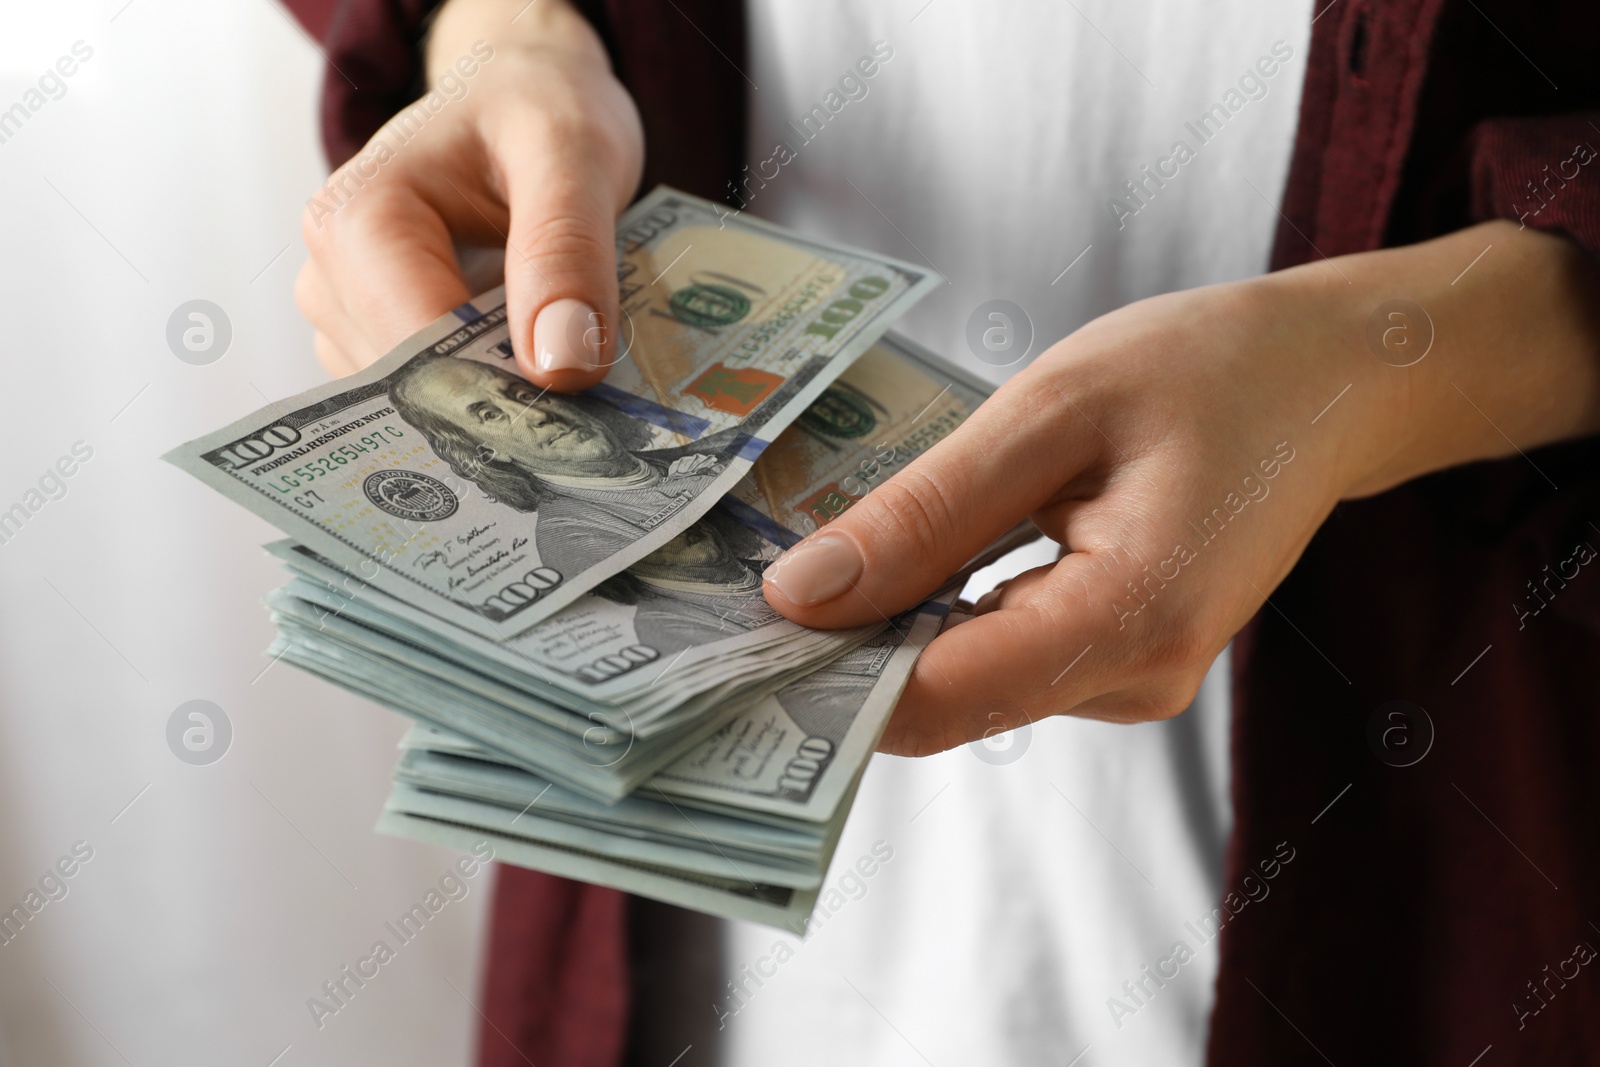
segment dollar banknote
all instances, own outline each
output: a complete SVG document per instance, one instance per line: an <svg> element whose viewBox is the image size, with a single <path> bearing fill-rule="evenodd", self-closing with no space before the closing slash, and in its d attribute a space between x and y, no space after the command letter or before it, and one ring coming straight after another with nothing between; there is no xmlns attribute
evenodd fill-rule
<svg viewBox="0 0 1600 1067"><path fill-rule="evenodd" d="M501 860L803 934L866 767L918 656L938 632L961 579L926 604L850 636L809 631L767 613L755 579L776 552L836 518L974 413L988 388L901 339L886 336L826 388L714 508L667 546L516 638L481 638L389 596L300 545L274 545L297 577L270 598L286 659L414 717L378 830L460 849L489 839ZM1038 534L1029 525L1003 537L966 570ZM611 677L578 680L595 655L610 658ZM725 584L731 600L709 599L709 576Z"/></svg>
<svg viewBox="0 0 1600 1067"><path fill-rule="evenodd" d="M695 694L671 706L670 685L653 686L652 699L669 704L671 715L645 736L606 725L597 714L563 706L536 692L452 660L448 651L390 637L380 626L368 627L347 615L310 615L303 589L292 584L267 598L280 632L271 654L423 722L437 723L467 733L512 761L575 790L613 801L625 796L676 755L752 701L825 663L862 637L826 634L826 643L808 640L788 648L753 650L722 663L719 674L694 681ZM605 717L631 727L633 720L626 709L614 709Z"/></svg>
<svg viewBox="0 0 1600 1067"><path fill-rule="evenodd" d="M827 522L972 412L985 396L984 387L892 334L878 342L774 443L724 502L662 549L523 634L498 641L468 633L383 592L299 545L283 542L269 547L300 577L268 598L280 631L272 653L424 722L454 729L505 755L512 763L571 789L616 801L696 745L709 745L674 781L685 796L717 783L716 775L735 768L748 795L767 792L777 810L792 810L797 801L826 806L840 795L836 776L821 776L800 792L780 769L851 760L872 747L868 719L835 716L826 700L817 712L770 702L778 686L841 655L863 666L893 651L885 636L859 654L849 652L881 626L837 633L806 630L770 612L759 588L765 563L809 528ZM735 716L759 706L763 722L708 737ZM815 684L833 686L853 675L845 670Z"/></svg>
<svg viewBox="0 0 1600 1067"><path fill-rule="evenodd" d="M756 654L775 659L776 652L847 645L868 635L863 631L817 632L790 623L768 607L761 590L761 571L779 550L726 512L712 511L659 551L526 632L499 642L454 627L359 581L359 577L291 542L268 546L300 577L272 596L271 606L286 618L428 670L435 661L467 670L592 717L596 721L635 736L652 736L686 698L728 680L737 661Z"/></svg>
<svg viewBox="0 0 1600 1067"><path fill-rule="evenodd" d="M298 544L284 541L269 547L293 569L328 586L317 595L320 616L331 611L386 630L401 640L448 650L450 658L604 719L608 710L627 706L633 714L616 729L648 734L650 701L682 697L682 688L705 666L724 676L730 654L796 640L827 641L823 635L784 624L761 595L761 575L768 563L804 533L829 520L966 418L986 396L985 388L909 342L890 335L874 346L776 441L720 506L623 574L601 584L557 615L513 637L482 638L468 634ZM304 585L290 591L312 600Z"/></svg>
<svg viewBox="0 0 1600 1067"><path fill-rule="evenodd" d="M379 830L448 845L489 835L502 859L639 893L684 906L802 930L836 846L868 758L918 655L936 633L957 591L954 587L891 622L878 640L788 685L730 725L707 748L680 761L617 804L601 804L498 760L495 752L445 730L416 729L408 736ZM809 742L791 753L783 744L783 732L804 732Z"/></svg>
<svg viewBox="0 0 1600 1067"><path fill-rule="evenodd" d="M616 332L622 356L601 385L573 397L540 391L514 372L503 289L476 298L413 336L363 372L266 407L165 457L274 524L306 547L408 604L481 636L501 638L524 632L682 534L746 474L762 451L910 306L940 282L930 271L896 259L812 240L663 187L630 208L616 226L622 316ZM578 341L600 325L575 321Z"/></svg>
<svg viewBox="0 0 1600 1067"><path fill-rule="evenodd" d="M732 720L651 777L635 795L669 797L701 810L758 811L811 823L828 821L837 811L850 781L872 752L916 658L946 614L956 591L952 589L891 621L870 640L793 681L743 710ZM483 763L517 767L503 751L446 728L425 725L412 731L407 748L466 758ZM527 777L545 784L534 770Z"/></svg>
<svg viewBox="0 0 1600 1067"><path fill-rule="evenodd" d="M671 865L656 865L600 855L578 847L566 847L515 833L518 822L515 810L397 785L376 824L376 831L467 852L484 839L493 845L497 860L575 880L584 881L719 916L760 923L804 934L820 893L821 884L806 889L765 883L750 874L725 878L690 873Z"/></svg>
<svg viewBox="0 0 1600 1067"><path fill-rule="evenodd" d="M834 519L964 422L992 392L992 385L948 363L906 338L890 333L824 391L772 445L724 501L725 506L762 527L773 541L787 545Z"/></svg>

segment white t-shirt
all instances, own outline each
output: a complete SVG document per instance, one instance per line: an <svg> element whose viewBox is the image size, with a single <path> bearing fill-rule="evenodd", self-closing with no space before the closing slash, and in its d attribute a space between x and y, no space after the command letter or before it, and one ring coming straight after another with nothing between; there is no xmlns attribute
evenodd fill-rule
<svg viewBox="0 0 1600 1067"><path fill-rule="evenodd" d="M1016 369L977 358L966 342L968 319L983 302L1002 298L1022 307L1033 329L1032 356L1094 316L1153 293L1250 276L1265 269L1292 141L1309 34L1310 5L1227 0L1219 4L915 0L872 6L840 0L750 0L751 172L774 176L748 186L751 213L931 265L950 281L897 326L915 339L997 381ZM839 1063L882 1065L1199 1064L1213 995L1217 945L1199 922L1221 898L1222 851L1231 823L1227 792L1225 662L1218 662L1193 709L1168 723L1126 727L1056 717L978 751L968 747L921 760L875 757L839 847L814 933L804 943L761 926L732 924L727 947L721 1062L779 1067ZM1049 560L1050 546L1008 566L1012 572ZM1175 975L1157 985L1144 969Z"/></svg>

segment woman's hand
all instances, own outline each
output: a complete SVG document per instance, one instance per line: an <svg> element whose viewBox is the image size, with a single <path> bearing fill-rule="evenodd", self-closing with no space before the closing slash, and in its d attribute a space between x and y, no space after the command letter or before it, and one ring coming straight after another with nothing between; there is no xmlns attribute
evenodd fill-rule
<svg viewBox="0 0 1600 1067"><path fill-rule="evenodd" d="M1143 300L1084 326L1002 387L960 429L766 570L766 596L774 608L804 624L836 628L888 617L932 593L951 572L1026 515L1068 550L1059 562L1023 574L979 602L976 617L941 634L922 654L881 748L909 756L942 750L1042 716L1066 713L1126 722L1166 718L1187 707L1214 658L1286 575L1339 499L1377 492L1428 471L1600 430L1600 338L1592 263L1565 240L1492 222L1424 245L1346 257L1251 280ZM1392 298L1410 298L1428 314L1379 317L1375 344L1367 343L1369 320ZM1490 244L1491 248L1457 284L1451 281Z"/></svg>
<svg viewBox="0 0 1600 1067"><path fill-rule="evenodd" d="M510 332L519 369L536 384L569 392L598 382L616 356L612 324L618 315L613 222L639 185L644 139L634 102L612 75L604 48L586 21L562 0L448 0L437 16L427 51L428 79L436 111L409 109L396 117L308 203L302 229L311 254L296 283L297 302L315 328L316 354L331 373L343 375L368 365L404 338L471 297L457 251L472 248L503 249Z"/></svg>

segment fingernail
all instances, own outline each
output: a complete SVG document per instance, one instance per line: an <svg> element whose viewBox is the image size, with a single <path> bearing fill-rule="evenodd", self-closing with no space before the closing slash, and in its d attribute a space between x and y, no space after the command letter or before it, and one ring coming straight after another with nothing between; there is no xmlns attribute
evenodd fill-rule
<svg viewBox="0 0 1600 1067"><path fill-rule="evenodd" d="M600 365L599 341L602 335L599 326L599 317L592 307L577 299L563 298L552 302L540 310L534 321L533 337L536 367L542 372L576 371L590 371Z"/></svg>
<svg viewBox="0 0 1600 1067"><path fill-rule="evenodd" d="M846 537L824 534L803 542L789 551L765 572L765 576L787 600L799 607L809 607L831 600L854 586L862 574L863 562L855 546Z"/></svg>

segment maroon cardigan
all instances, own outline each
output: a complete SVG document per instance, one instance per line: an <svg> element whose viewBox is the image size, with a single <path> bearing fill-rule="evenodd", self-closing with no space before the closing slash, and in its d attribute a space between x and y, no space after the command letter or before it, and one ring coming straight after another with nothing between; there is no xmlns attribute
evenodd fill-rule
<svg viewBox="0 0 1600 1067"><path fill-rule="evenodd" d="M1208 1046L1212 1064L1409 1064L1600 1063L1600 967L1587 965L1600 945L1600 708L1600 565L1586 566L1600 547L1600 443L1591 438L1517 458L1449 470L1337 509L1263 612L1236 640L1232 747L1235 830L1227 855L1221 960ZM1564 234L1600 254L1600 161L1589 162L1600 145L1600 5L1563 0L1539 6L1504 0L1318 0L1301 114L1272 267L1424 239L1497 216ZM628 1010L626 903L618 893L506 867L496 895L479 1063L614 1067L623 1058ZM662 181L715 198L745 159L742 0L591 0L583 4L644 114L649 155L645 188ZM322 124L329 158L342 161L418 91L417 44L432 0L288 0L330 54ZM1379 708L1399 699L1422 706L1433 724L1433 746L1419 763L1399 768L1379 759L1369 731ZM1243 879L1280 854L1280 842L1295 850L1259 903L1248 903Z"/></svg>

